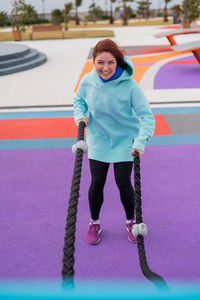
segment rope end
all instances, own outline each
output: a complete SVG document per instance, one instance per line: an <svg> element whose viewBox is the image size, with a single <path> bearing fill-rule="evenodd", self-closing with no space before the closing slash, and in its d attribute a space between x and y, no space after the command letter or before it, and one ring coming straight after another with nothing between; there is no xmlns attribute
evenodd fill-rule
<svg viewBox="0 0 200 300"><path fill-rule="evenodd" d="M75 156L76 155L77 149L82 149L84 153L88 151L88 147L85 141L81 140L78 141L74 144L72 146L72 152Z"/></svg>
<svg viewBox="0 0 200 300"><path fill-rule="evenodd" d="M146 224L142 223L138 224L134 224L132 228L132 235L133 233L134 237L137 237L139 234L143 236L143 237L147 235L148 231Z"/></svg>

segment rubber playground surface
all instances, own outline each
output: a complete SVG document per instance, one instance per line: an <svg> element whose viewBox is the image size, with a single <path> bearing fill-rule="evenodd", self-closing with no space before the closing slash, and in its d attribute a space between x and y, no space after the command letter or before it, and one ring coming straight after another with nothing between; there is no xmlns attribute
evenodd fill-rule
<svg viewBox="0 0 200 300"><path fill-rule="evenodd" d="M76 142L77 131L73 119L73 110L56 110L16 111L0 111L0 195L1 199L0 206L1 233L0 238L0 280L44 280L48 279L61 280L62 261L67 210L75 158L71 151L72 144ZM143 221L147 224L149 232L144 241L148 263L152 270L160 275L168 282L174 281L191 283L200 281L200 259L199 255L200 245L199 215L200 207L199 197L200 193L199 175L200 157L200 107L198 102L180 103L176 105L160 105L162 98L154 102L150 101L156 122L155 134L146 148L141 164ZM104 194L105 199L100 218L103 231L100 244L93 246L87 245L85 237L89 221L89 210L87 196L90 180L88 161L86 153L83 159L83 163L77 219L75 251L75 279L116 280L139 280L149 285L141 271L138 257L137 246L128 242L125 224L125 215L120 200L119 193L114 181L113 166L110 166ZM182 54L175 52L167 45L146 45L123 46L135 65L135 78L144 89L163 90L176 94L200 89L200 67L191 53ZM91 47L86 60L80 66L77 86L81 77L92 68Z"/></svg>

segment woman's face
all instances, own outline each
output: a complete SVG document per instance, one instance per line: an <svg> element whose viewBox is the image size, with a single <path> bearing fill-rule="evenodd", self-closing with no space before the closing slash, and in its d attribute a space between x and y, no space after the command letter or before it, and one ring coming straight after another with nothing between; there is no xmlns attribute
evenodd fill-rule
<svg viewBox="0 0 200 300"><path fill-rule="evenodd" d="M115 72L117 66L117 62L115 57L109 52L102 52L102 53L97 55L94 61L94 65L96 69L96 71L102 78L106 80L110 78Z"/></svg>

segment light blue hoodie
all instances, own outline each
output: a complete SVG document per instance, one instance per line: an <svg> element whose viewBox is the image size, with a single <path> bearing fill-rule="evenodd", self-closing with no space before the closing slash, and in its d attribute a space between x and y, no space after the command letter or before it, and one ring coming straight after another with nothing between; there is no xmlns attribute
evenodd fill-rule
<svg viewBox="0 0 200 300"><path fill-rule="evenodd" d="M135 80L133 79L134 69L133 65L129 57L125 56L125 60L127 67L119 78L107 82L103 82L97 73L95 68L89 73L84 76L81 81L74 100L74 116L75 122L80 119L86 117L87 110L89 113L88 127L86 129L86 141L88 145L88 155L89 159L99 160L98 161L114 163L115 162L132 161L131 150L133 148L144 151L145 146L154 133L155 125L155 120L149 105L141 89Z"/></svg>

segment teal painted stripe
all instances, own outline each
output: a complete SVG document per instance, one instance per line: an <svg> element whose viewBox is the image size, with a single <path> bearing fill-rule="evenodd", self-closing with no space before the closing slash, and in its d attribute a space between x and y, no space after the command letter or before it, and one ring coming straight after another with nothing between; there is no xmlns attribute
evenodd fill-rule
<svg viewBox="0 0 200 300"><path fill-rule="evenodd" d="M0 113L0 119L20 119L49 118L62 118L73 117L74 115L74 111L69 111L65 110L67 111L53 111L33 112L16 112ZM153 113L156 114L199 114L200 112L200 107L177 107L173 108L171 107L169 108L152 108Z"/></svg>
<svg viewBox="0 0 200 300"><path fill-rule="evenodd" d="M157 145L155 146L164 145L187 145L200 144L200 134L185 134L181 135L177 135L159 136L154 136L150 141L148 145Z"/></svg>
<svg viewBox="0 0 200 300"><path fill-rule="evenodd" d="M152 108L152 112L155 114L199 114L200 112L200 107L173 107L175 108L171 107L166 108L168 107L164 108Z"/></svg>
<svg viewBox="0 0 200 300"><path fill-rule="evenodd" d="M0 141L0 150L15 150L34 149L48 149L67 148L71 148L74 143L75 143L77 139L69 138L62 138L60 139L36 139L16 140L4 140Z"/></svg>
<svg viewBox="0 0 200 300"><path fill-rule="evenodd" d="M74 115L74 111L44 111L42 112L14 112L4 113L0 113L0 119L29 119L50 118L62 118L73 117Z"/></svg>
<svg viewBox="0 0 200 300"><path fill-rule="evenodd" d="M160 288L156 282L157 290L153 284L152 285L148 284L144 281L128 281L118 280L108 281L96 280L76 282L76 286L71 285L66 282L66 285L56 281L40 281L38 280L26 282L14 281L5 281L0 283L0 298L6 300L26 300L24 299L41 300L49 299L56 300L83 300L87 299L110 300L131 300L129 299L140 300L164 299L179 300L200 300L200 288L198 282L171 282L167 283L169 286L169 290L165 290L162 284L162 282Z"/></svg>
<svg viewBox="0 0 200 300"><path fill-rule="evenodd" d="M76 142L76 138L66 138L62 139L37 139L15 140L4 140L0 141L0 150L13 150L34 149L48 149L67 148L71 148L74 143ZM165 145L187 145L200 144L200 134L190 134L188 135L180 135L158 136L154 136L151 140L148 145L150 146L152 145L156 146Z"/></svg>

